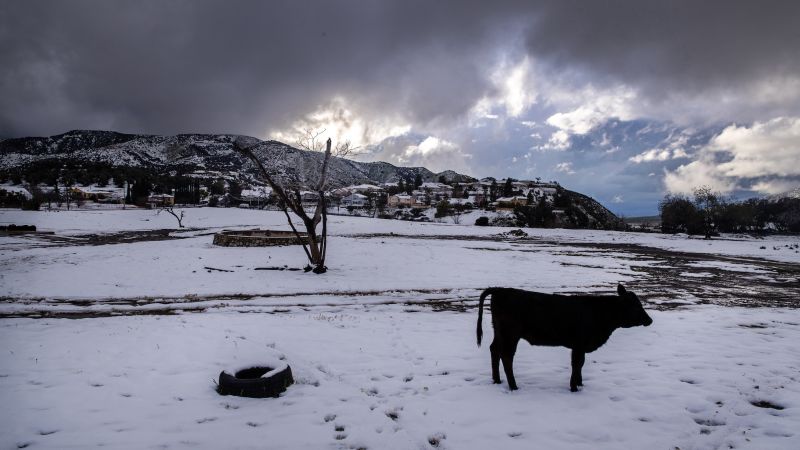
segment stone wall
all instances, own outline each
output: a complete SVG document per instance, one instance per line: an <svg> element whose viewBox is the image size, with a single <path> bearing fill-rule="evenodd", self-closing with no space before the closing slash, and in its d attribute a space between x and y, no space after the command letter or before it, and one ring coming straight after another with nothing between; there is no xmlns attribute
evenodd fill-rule
<svg viewBox="0 0 800 450"><path fill-rule="evenodd" d="M303 241L299 240L293 232L265 230L251 230L233 231L225 230L214 235L213 244L215 245L231 247L256 247L275 246L298 245L308 242L306 233L300 233Z"/></svg>

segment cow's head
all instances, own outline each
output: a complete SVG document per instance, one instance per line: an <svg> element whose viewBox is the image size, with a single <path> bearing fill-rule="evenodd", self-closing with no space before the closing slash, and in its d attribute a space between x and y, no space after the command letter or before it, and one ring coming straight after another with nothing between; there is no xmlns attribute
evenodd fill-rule
<svg viewBox="0 0 800 450"><path fill-rule="evenodd" d="M636 326L649 326L653 321L651 318L643 308L639 298L632 292L626 290L622 284L619 284L617 291L622 302L621 321L621 326L625 328Z"/></svg>

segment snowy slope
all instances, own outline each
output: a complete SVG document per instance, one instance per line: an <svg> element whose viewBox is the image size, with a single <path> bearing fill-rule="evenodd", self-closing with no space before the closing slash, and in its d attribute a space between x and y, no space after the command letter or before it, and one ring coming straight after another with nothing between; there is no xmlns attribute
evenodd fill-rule
<svg viewBox="0 0 800 450"><path fill-rule="evenodd" d="M75 130L61 135L0 140L0 170L28 167L40 163L51 161L89 162L119 167L143 167L162 173L177 169L188 171L200 169L223 172L244 172L255 176L255 168L250 161L234 151L233 143L238 139L254 146L254 151L262 157L268 169L289 181L307 181L323 157L320 153L300 150L276 141L263 141L250 137L231 135L186 134L170 136L136 135L104 131ZM424 168L402 168L383 162L363 163L334 157L328 174L332 188L368 182L398 181L399 177L413 178L419 173L425 181L435 181L439 175ZM442 173L452 178L466 181L471 178L448 171Z"/></svg>

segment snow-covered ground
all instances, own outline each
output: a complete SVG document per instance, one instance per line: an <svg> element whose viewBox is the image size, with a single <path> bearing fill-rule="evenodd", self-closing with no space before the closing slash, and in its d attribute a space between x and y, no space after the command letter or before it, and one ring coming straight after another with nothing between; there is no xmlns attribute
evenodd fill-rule
<svg viewBox="0 0 800 450"><path fill-rule="evenodd" d="M527 240L497 236L510 229L407 222L337 216L330 219L329 273L318 275L255 268L304 265L300 248L224 248L211 246L212 232L224 228L287 228L281 213L248 210L204 208L186 210L188 230L152 237L144 232L176 227L173 217L144 210L47 212L0 211L0 224L33 224L56 235L0 237L0 429L0 448L152 448L447 448L456 449L521 448L798 449L800 445L800 309L781 307L742 308L700 304L717 301L710 290L685 298L677 282L726 286L726 295L797 297L800 269L797 237L729 237L707 241L662 235L595 231L526 229ZM514 364L520 391L491 383L488 345L475 345L476 297L485 286L500 285L548 291L611 292L620 280L649 301L653 326L616 331L606 346L587 356L582 392L569 393L569 351L521 344ZM276 400L218 396L213 383L222 368L282 357L291 365L297 382ZM492 335L489 316L483 321L489 343ZM691 305L675 309L664 308L683 301Z"/></svg>

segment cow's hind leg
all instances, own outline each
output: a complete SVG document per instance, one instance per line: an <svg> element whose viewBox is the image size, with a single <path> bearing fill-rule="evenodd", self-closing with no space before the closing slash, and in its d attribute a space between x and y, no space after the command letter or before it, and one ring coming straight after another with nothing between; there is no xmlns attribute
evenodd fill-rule
<svg viewBox="0 0 800 450"><path fill-rule="evenodd" d="M584 364L585 360L585 352L577 349L573 349L572 352L571 359L572 371L570 381L570 390L575 393L578 389L578 386L582 386L582 368Z"/></svg>
<svg viewBox="0 0 800 450"><path fill-rule="evenodd" d="M500 357L500 346L496 337L490 345L491 361L492 375L492 379L494 384L500 384L501 382L499 371Z"/></svg>
<svg viewBox="0 0 800 450"><path fill-rule="evenodd" d="M516 390L518 389L513 372L513 360L519 340L519 338L515 338L511 339L507 339L503 341L501 349L501 357L504 369L508 382L510 390Z"/></svg>

